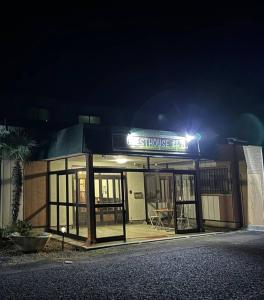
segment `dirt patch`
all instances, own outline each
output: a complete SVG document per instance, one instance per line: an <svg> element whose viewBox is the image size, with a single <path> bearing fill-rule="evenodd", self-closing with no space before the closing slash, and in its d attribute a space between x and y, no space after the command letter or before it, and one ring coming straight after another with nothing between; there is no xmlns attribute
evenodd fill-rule
<svg viewBox="0 0 264 300"><path fill-rule="evenodd" d="M20 250L9 240L0 240L0 265L20 264L27 263L49 260L55 260L60 261L66 259L72 259L77 256L84 255L86 254L83 252L77 251L75 247L71 245L65 243L64 247L64 251L62 251L62 245L60 241L51 238L43 250L36 253L25 254Z"/></svg>

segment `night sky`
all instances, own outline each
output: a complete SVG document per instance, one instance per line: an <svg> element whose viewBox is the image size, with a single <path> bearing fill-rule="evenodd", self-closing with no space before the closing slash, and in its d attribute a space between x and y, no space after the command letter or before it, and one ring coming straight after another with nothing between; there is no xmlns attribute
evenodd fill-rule
<svg viewBox="0 0 264 300"><path fill-rule="evenodd" d="M101 6L95 5L84 8L72 8L66 11L56 10L30 12L25 9L3 11L4 16L1 20L1 83L0 96L2 108L1 117L10 115L11 110L29 106L75 110L81 113L88 113L93 107L116 108L124 111L128 126L142 126L163 129L176 130L185 128L190 131L201 131L207 134L239 137L258 144L263 143L262 119L264 120L263 88L264 68L264 31L263 6L257 5L251 7L194 5L189 2L188 7L148 6Z"/></svg>

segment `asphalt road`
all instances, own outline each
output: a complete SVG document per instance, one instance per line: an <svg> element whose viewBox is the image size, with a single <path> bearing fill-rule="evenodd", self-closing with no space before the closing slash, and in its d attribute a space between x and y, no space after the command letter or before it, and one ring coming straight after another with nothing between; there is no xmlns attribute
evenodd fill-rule
<svg viewBox="0 0 264 300"><path fill-rule="evenodd" d="M135 245L106 249L97 253L87 252L87 258L75 261L71 264L66 264L62 262L34 264L29 265L4 268L0 269L0 299L264 299L264 233L256 232L234 232L210 236Z"/></svg>

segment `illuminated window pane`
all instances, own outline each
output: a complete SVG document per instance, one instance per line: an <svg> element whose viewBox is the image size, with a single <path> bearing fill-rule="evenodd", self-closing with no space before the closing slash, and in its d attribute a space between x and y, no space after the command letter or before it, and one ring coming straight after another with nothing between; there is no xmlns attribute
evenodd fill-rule
<svg viewBox="0 0 264 300"><path fill-rule="evenodd" d="M68 160L68 169L87 168L86 167L86 159L85 155L79 155L81 156L69 157Z"/></svg>
<svg viewBox="0 0 264 300"><path fill-rule="evenodd" d="M189 159L179 159L168 157L169 158L159 157L150 157L150 169L166 169L185 170L194 170L195 168L194 161Z"/></svg>
<svg viewBox="0 0 264 300"><path fill-rule="evenodd" d="M93 166L96 167L112 167L116 168L135 169L146 169L147 167L147 158L145 157L130 156L120 155L93 155Z"/></svg>
<svg viewBox="0 0 264 300"><path fill-rule="evenodd" d="M50 161L50 171L54 171L65 170L65 159L62 159L58 160Z"/></svg>

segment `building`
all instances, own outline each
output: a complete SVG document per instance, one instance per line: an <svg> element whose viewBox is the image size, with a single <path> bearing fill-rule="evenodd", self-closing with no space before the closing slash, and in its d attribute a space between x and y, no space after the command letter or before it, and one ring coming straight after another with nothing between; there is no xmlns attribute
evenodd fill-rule
<svg viewBox="0 0 264 300"><path fill-rule="evenodd" d="M34 227L39 227L54 233L62 234L62 228L65 227L67 236L93 243L120 240L139 240L172 236L176 234L238 228L247 227L260 229L264 227L263 164L261 147L235 144L232 140L225 144L207 146L207 151L203 151L203 140L198 137L166 131L147 130L134 128L103 127L81 124L58 131L42 144L34 161L24 165L24 176L23 199L19 216L32 223ZM8 224L10 212L10 197L11 192L10 179L11 162L3 161L2 166L1 211L0 220L2 226Z"/></svg>

